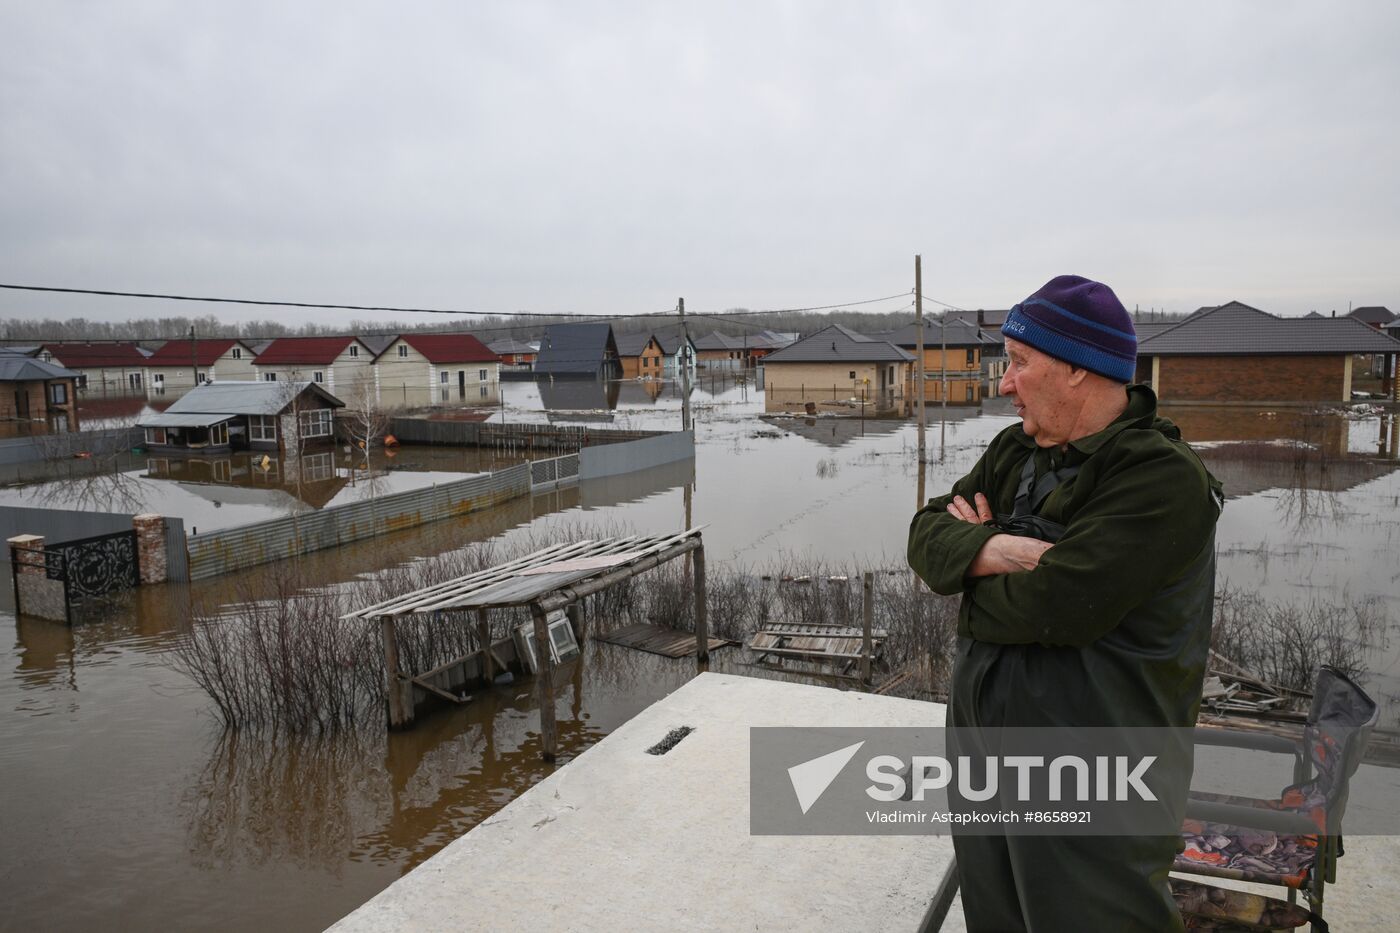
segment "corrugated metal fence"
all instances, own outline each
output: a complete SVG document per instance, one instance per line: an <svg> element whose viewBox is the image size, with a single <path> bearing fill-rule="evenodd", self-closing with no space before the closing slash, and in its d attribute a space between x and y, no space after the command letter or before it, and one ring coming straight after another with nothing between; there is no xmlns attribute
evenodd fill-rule
<svg viewBox="0 0 1400 933"><path fill-rule="evenodd" d="M390 421L389 432L404 443L436 444L489 447L513 451L544 450L574 450L595 445L622 442L664 435L669 432L637 430L627 430L571 425L517 424L502 425L476 422L437 421L413 418L395 418Z"/></svg>
<svg viewBox="0 0 1400 933"><path fill-rule="evenodd" d="M520 464L501 470L431 487L382 496L374 499L188 537L190 579L200 580L264 563L279 560L487 508L531 492L531 464Z"/></svg>

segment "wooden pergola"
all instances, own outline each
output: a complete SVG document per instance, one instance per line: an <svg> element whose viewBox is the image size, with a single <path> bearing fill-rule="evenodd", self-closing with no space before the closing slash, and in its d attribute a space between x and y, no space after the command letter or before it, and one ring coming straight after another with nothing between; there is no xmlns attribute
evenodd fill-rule
<svg viewBox="0 0 1400 933"><path fill-rule="evenodd" d="M487 612L492 609L528 607L533 619L543 758L552 760L556 753L554 669L547 623L550 614L563 608L577 625L577 603L585 597L679 557L690 554L694 573L696 661L708 660L708 629L702 525L671 535L631 536L574 542L547 547L501 565L418 590L347 614L344 619L379 619L383 643L388 693L388 719L390 729L407 728L414 720L414 686L458 703L458 699L421 676L401 670L396 625L398 618L450 611L475 611L484 677L489 683L493 664L501 664L493 654Z"/></svg>

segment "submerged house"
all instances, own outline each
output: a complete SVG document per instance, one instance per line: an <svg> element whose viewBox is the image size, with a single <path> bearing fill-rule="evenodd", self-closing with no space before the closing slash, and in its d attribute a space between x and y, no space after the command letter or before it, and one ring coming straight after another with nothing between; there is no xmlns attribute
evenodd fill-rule
<svg viewBox="0 0 1400 933"><path fill-rule="evenodd" d="M664 354L659 340L650 332L619 335L615 339L623 378L661 378L664 370L663 361Z"/></svg>
<svg viewBox="0 0 1400 933"><path fill-rule="evenodd" d="M596 323L556 324L547 327L534 368L537 375L555 378L591 378L608 380L620 378L622 374L617 345L611 326L605 322Z"/></svg>
<svg viewBox="0 0 1400 933"><path fill-rule="evenodd" d="M1353 354L1378 354L1393 359L1400 350L1400 342L1355 318L1281 318L1234 300L1221 306L1202 308L1181 322L1138 340L1136 381L1150 384L1162 401L1302 403L1351 401Z"/></svg>
<svg viewBox="0 0 1400 933"><path fill-rule="evenodd" d="M1001 344L975 323L948 316L942 324L936 320L925 319L923 325L925 400L941 401L946 378L949 403L980 401L984 354L1000 354ZM884 340L909 353L914 360L906 387L907 397L918 398L914 388L917 374L919 326L916 321L892 332L872 334L873 338Z"/></svg>
<svg viewBox="0 0 1400 933"><path fill-rule="evenodd" d="M275 339L260 352L254 361L258 379L271 382L294 382L307 381L323 384L329 390L349 399L357 391L372 390L374 377L372 363L375 352L366 342L351 336L331 337L284 337Z"/></svg>
<svg viewBox="0 0 1400 933"><path fill-rule="evenodd" d="M146 388L148 396L158 396L170 391L184 391L207 382L222 381L253 381L256 377L253 361L256 354L250 345L240 340L225 338L221 339L202 338L191 340L169 340L146 360L147 373Z"/></svg>
<svg viewBox="0 0 1400 933"><path fill-rule="evenodd" d="M143 395L148 355L132 342L110 342L106 343L49 343L40 347L38 359L74 371L77 392L83 395Z"/></svg>
<svg viewBox="0 0 1400 933"><path fill-rule="evenodd" d="M228 382L207 384L193 388L163 412L142 417L137 426L145 430L146 445L153 454L221 455L236 450L261 450L297 453L308 444L328 444L334 439L334 411L345 404L314 382Z"/></svg>
<svg viewBox="0 0 1400 933"><path fill-rule="evenodd" d="M904 391L914 359L912 355L888 342L856 333L838 325L832 325L766 357L764 361L765 411L797 410L823 403L860 404L878 412L891 411L903 405Z"/></svg>
<svg viewBox="0 0 1400 933"><path fill-rule="evenodd" d="M507 337L492 341L487 344L488 348L499 356L503 371L529 371L533 368L538 352L538 344Z"/></svg>
<svg viewBox="0 0 1400 933"><path fill-rule="evenodd" d="M381 404L391 406L438 405L452 401L484 403L499 396L500 358L476 337L468 334L425 333L400 335L383 348L374 360L375 398Z"/></svg>
<svg viewBox="0 0 1400 933"><path fill-rule="evenodd" d="M76 431L78 427L75 398L77 373L54 364L20 354L0 352L0 420L16 420L21 421L44 420L52 422L55 429L64 428L69 431Z"/></svg>

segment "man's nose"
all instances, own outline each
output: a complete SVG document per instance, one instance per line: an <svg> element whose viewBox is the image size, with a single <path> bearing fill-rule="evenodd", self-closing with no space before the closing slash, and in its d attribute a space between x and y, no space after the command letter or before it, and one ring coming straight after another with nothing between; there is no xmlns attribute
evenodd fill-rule
<svg viewBox="0 0 1400 933"><path fill-rule="evenodd" d="M1009 369L1004 372L999 384L999 394L1003 396L1014 394L1015 384L1011 369Z"/></svg>

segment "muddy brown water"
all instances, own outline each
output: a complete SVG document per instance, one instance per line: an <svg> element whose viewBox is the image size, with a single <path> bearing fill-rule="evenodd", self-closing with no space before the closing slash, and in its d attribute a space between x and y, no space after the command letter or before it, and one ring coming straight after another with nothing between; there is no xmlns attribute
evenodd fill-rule
<svg viewBox="0 0 1400 933"><path fill-rule="evenodd" d="M540 762L530 681L484 690L467 707L435 712L407 733L388 736L378 730L300 737L224 732L214 723L207 698L166 663L185 599L234 599L234 580L147 589L104 619L71 627L14 616L6 583L0 643L0 729L1 927L19 929L320 929L342 916L532 785L554 767ZM762 396L746 386L697 394L697 462L515 502L500 509L305 558L310 578L331 583L482 540L509 541L579 522L659 532L705 521L709 560L758 565L781 554L836 565L898 566L919 483L913 424L761 418ZM1341 600L1375 596L1400 618L1393 554L1400 552L1400 464L1395 460L1394 423L1378 416L1323 419L1242 409L1180 409L1172 412L1233 495L1220 524L1220 579L1279 598ZM564 671L558 702L562 764L695 674L696 665L589 641L583 656ZM968 469L988 439L1013 420L1002 404L989 402L932 424L925 490L932 496ZM675 427L680 400L664 392L607 412L616 426ZM1399 693L1397 640L1370 649L1371 689L1387 699ZM714 670L773 676L749 666L742 648L715 652ZM507 385L509 418L534 418L529 391Z"/></svg>

